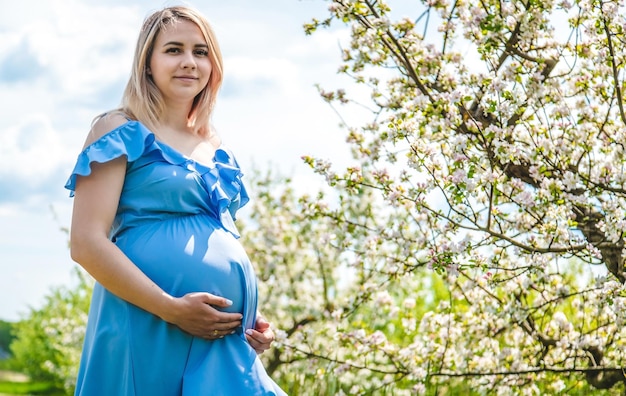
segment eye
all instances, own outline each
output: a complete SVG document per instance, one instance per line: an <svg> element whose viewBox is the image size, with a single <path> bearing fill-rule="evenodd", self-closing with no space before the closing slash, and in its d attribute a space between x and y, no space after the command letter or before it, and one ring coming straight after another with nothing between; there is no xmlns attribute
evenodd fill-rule
<svg viewBox="0 0 626 396"><path fill-rule="evenodd" d="M181 52L181 49L177 47L168 47L165 52L168 53L177 53Z"/></svg>
<svg viewBox="0 0 626 396"><path fill-rule="evenodd" d="M194 53L198 56L208 56L208 51L203 49L199 49L194 51Z"/></svg>

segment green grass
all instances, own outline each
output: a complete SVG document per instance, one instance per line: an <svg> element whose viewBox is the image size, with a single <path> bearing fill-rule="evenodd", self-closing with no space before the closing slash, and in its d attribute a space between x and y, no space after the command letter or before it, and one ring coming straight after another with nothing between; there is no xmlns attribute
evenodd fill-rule
<svg viewBox="0 0 626 396"><path fill-rule="evenodd" d="M31 395L62 396L66 396L65 392L48 383L39 383L35 382L31 383L22 383L0 382L0 394L14 396Z"/></svg>
<svg viewBox="0 0 626 396"><path fill-rule="evenodd" d="M66 396L65 392L61 389L59 389L52 384L47 382L30 381L28 377L22 374L5 370L0 370L0 394L3 395L19 396L24 395L35 395L58 396Z"/></svg>
<svg viewBox="0 0 626 396"><path fill-rule="evenodd" d="M50 395L54 394L55 391L58 396L58 389L55 389L52 385L48 383L28 382L0 382L0 393L15 395Z"/></svg>

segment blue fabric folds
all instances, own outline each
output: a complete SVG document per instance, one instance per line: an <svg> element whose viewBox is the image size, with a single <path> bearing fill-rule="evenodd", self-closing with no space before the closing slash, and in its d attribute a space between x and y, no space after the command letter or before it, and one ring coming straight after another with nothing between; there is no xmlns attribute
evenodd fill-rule
<svg viewBox="0 0 626 396"><path fill-rule="evenodd" d="M201 164L185 156L170 146L157 140L154 134L138 121L129 121L106 134L85 148L79 155L75 166L65 186L70 192L70 197L74 196L76 181L77 176L87 176L91 174L91 163L104 163L126 155L130 168L137 159L148 153L154 153L169 164L177 165L194 172L201 176L209 196L206 202L220 221L223 227L237 237L240 237L235 224L237 210L249 202L249 196L242 181L243 174L235 158L230 151L223 146L219 147L216 151L213 164Z"/></svg>

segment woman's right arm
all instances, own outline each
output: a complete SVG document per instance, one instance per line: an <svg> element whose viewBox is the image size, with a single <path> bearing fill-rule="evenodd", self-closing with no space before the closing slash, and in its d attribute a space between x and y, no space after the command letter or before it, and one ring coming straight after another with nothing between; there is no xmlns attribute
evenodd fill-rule
<svg viewBox="0 0 626 396"><path fill-rule="evenodd" d="M116 213L126 173L126 157L121 157L105 163L91 163L92 173L88 176L78 176L76 182L70 237L71 258L78 263L103 286L117 296L153 314L191 334L205 338L215 338L229 333L241 325L241 314L220 312L211 305L225 307L229 305L226 299L206 293L191 293L179 298L171 297L141 271L109 238L109 232ZM96 140L105 133L127 121L114 115L99 119L95 124L87 140L86 145Z"/></svg>

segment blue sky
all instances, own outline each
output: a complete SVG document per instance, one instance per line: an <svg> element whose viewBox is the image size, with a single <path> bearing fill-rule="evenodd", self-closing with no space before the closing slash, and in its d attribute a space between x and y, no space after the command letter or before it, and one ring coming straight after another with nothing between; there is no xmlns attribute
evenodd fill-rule
<svg viewBox="0 0 626 396"><path fill-rule="evenodd" d="M3 2L0 17L0 178L0 320L17 320L28 312L29 307L39 308L51 287L71 284L73 263L67 249L67 237L60 229L70 225L71 201L63 187L94 116L117 105L128 76L134 43L142 20L153 10L176 2L67 0ZM301 155L314 155L340 162L348 157L343 131L335 114L318 96L315 83L331 88L346 84L336 73L340 62L339 47L349 34L343 27L306 37L301 26L313 17L323 18L328 2L320 0L198 0L186 2L201 10L211 22L221 44L225 66L225 79L214 117L214 122L223 140L236 154L243 169L274 167L292 176L303 189L323 184L300 160Z"/></svg>

